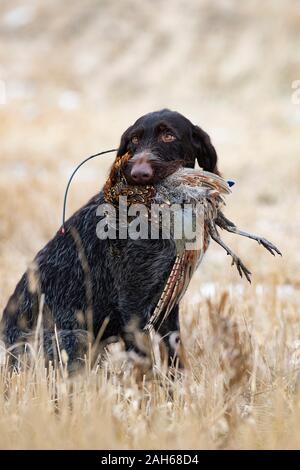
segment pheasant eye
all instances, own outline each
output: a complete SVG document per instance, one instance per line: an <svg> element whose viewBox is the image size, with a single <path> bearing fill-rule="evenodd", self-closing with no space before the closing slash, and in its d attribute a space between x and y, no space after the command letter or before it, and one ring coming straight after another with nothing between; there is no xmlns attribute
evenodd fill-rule
<svg viewBox="0 0 300 470"><path fill-rule="evenodd" d="M161 136L161 140L166 143L172 142L172 141L176 140L176 137L170 132L163 132Z"/></svg>
<svg viewBox="0 0 300 470"><path fill-rule="evenodd" d="M137 136L133 136L131 139L131 143L135 145L137 145L139 142L139 138Z"/></svg>

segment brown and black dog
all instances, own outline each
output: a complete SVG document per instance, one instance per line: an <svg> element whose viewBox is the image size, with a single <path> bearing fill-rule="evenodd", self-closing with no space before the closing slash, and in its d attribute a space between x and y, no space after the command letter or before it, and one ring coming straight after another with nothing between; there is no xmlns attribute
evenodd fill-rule
<svg viewBox="0 0 300 470"><path fill-rule="evenodd" d="M123 337L128 349L134 347L125 330L134 316L139 318L141 329L145 326L157 303L175 258L175 246L173 240L111 239L101 240L97 237L96 228L99 219L96 215L97 208L105 200L101 191L66 222L64 236L59 231L36 256L34 262L35 268L26 272L19 282L4 311L1 323L2 338L8 348L26 343L35 329L43 295L43 317L45 352L49 359L55 358L57 342L67 352L70 366L78 363L86 350L88 331L94 339L101 333L102 341L111 337ZM216 152L207 133L179 113L165 109L144 115L125 131L121 138L117 158L128 152L131 156L125 169L126 179L136 185L150 185L160 180L168 166L179 160L185 167L194 167L196 161L205 170L218 173ZM159 332L164 338L171 363L175 350L169 339L172 332L179 332L178 312L180 308L176 305ZM20 350L16 348L14 355Z"/></svg>

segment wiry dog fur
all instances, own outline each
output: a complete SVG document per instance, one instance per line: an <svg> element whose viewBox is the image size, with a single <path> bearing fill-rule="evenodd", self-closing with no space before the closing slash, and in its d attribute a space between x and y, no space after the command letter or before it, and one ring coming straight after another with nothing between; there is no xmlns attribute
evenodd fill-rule
<svg viewBox="0 0 300 470"><path fill-rule="evenodd" d="M4 311L1 323L2 337L7 347L25 343L34 330L42 307L45 350L47 359L55 359L57 342L67 353L70 365L75 364L86 352L88 335L94 340L101 335L101 341L113 337L123 337L127 348L134 347L130 337L125 331L133 317L138 317L141 328L145 325L157 303L175 257L175 246L173 240L100 240L96 234L96 226L100 219L96 215L97 207L105 201L102 191L74 214L66 223L65 236L58 232L36 256L33 265L21 278ZM179 113L166 110L147 114L136 121L122 136L117 158L129 151L132 156L127 169L128 177L134 176L133 168L141 162L146 172L146 184L156 181L162 176L160 169L179 159L186 167L194 167L195 161L205 170L217 173L217 155L208 135ZM169 341L170 334L179 329L177 304L160 331L168 350L171 361L174 351L174 342ZM142 173L137 171L137 179Z"/></svg>

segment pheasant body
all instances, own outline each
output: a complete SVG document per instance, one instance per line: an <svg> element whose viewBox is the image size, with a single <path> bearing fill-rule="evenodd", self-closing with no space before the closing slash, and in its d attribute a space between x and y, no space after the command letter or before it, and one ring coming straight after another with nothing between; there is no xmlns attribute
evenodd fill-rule
<svg viewBox="0 0 300 470"><path fill-rule="evenodd" d="M196 227L200 228L200 233L197 233L197 247L194 249L187 249L187 241L184 236L180 240L175 240L176 250L176 258L173 267L156 308L148 324L149 329L159 320L162 324L166 318L174 307L183 297L188 287L194 273L202 261L203 257L209 246L210 238L209 224L214 222L217 217L220 210L225 203L222 195L231 193L228 185L225 180L217 175L204 171L185 168L181 168L163 180L160 184L156 185L156 194L154 198L154 202L161 205L168 204L178 204L185 212L185 205L192 205L197 220ZM186 215L191 218L191 211Z"/></svg>
<svg viewBox="0 0 300 470"><path fill-rule="evenodd" d="M176 249L176 256L171 270L157 305L145 328L151 329L158 321L162 324L174 306L178 304L186 291L193 275L208 248L211 239L221 245L232 258L232 264L235 264L241 277L244 275L249 282L251 273L242 262L221 239L217 230L217 226L230 232L256 240L260 244L273 254L281 252L272 243L261 237L240 231L234 224L224 216L222 209L225 205L224 196L231 193L230 186L222 177L205 171L181 167L162 180L155 184L145 186L128 184L122 169L131 156L127 153L123 157L119 157L104 188L105 200L117 206L120 196L126 196L128 206L137 203L145 205L152 218L151 205L156 204L162 208L177 205L177 211L182 211L184 223L190 218L192 213L186 209L186 205L190 205L196 219L196 226L201 233L196 233L197 241L195 247L187 248L188 239L183 231L182 237L174 238ZM175 212L173 225L176 224Z"/></svg>

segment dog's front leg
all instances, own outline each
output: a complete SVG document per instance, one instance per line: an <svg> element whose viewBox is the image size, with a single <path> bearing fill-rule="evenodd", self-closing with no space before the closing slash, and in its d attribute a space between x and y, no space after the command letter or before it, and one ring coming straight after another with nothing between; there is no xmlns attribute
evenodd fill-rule
<svg viewBox="0 0 300 470"><path fill-rule="evenodd" d="M171 311L164 322L162 323L157 332L162 338L167 353L168 365L169 367L183 369L184 367L183 347L181 343L180 333L179 314L179 305L176 305Z"/></svg>
<svg viewBox="0 0 300 470"><path fill-rule="evenodd" d="M180 337L179 314L179 307L177 304L171 311L165 320L160 324L159 328L154 327L149 329L147 327L147 322L142 329L142 323L137 318L130 321L125 327L122 336L127 351L134 354L136 358L145 359L149 359L152 364L158 364L167 366L171 370L184 368L184 355L183 348ZM160 356L157 363L157 358L156 353Z"/></svg>
<svg viewBox="0 0 300 470"><path fill-rule="evenodd" d="M175 244L167 240L128 240L124 245L120 258L115 261L114 273L117 273L117 282L118 308L120 319L122 326L122 334L127 350L140 351L143 355L143 344L138 344L137 338L142 338L137 332L142 332L146 326L158 302L173 264L175 255ZM178 308L174 313L170 313L170 320L165 323L163 329L158 332L162 336L178 330ZM145 331L142 335L147 335Z"/></svg>

